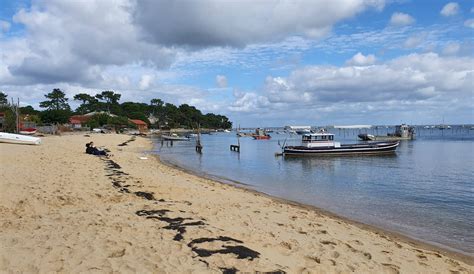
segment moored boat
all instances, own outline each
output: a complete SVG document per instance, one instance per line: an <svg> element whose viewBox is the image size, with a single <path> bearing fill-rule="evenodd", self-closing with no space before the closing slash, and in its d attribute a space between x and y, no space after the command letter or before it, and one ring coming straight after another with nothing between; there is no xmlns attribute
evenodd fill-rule
<svg viewBox="0 0 474 274"><path fill-rule="evenodd" d="M300 146L285 146L283 149L283 156L310 156L343 155L372 154L394 153L399 144L399 141L375 142L371 142L359 144L343 144L334 141L334 134L325 132L317 132L319 133L304 134L302 137L302 142Z"/></svg>
<svg viewBox="0 0 474 274"><path fill-rule="evenodd" d="M172 134L170 135L162 135L162 139L164 140L173 141L188 141L191 139L187 137L183 137L176 134Z"/></svg>
<svg viewBox="0 0 474 274"><path fill-rule="evenodd" d="M415 128L411 126L405 125L407 124L403 124L401 125L397 125L394 133L389 133L386 135L375 135L363 133L362 134L358 134L358 136L361 140L368 141L386 141L407 140L414 140L416 137Z"/></svg>
<svg viewBox="0 0 474 274"><path fill-rule="evenodd" d="M257 128L255 132L256 133L251 136L256 140L267 140L271 138L271 137L265 130L258 128Z"/></svg>
<svg viewBox="0 0 474 274"><path fill-rule="evenodd" d="M41 144L41 139L37 137L28 136L17 134L15 134L0 132L0 142L7 143L18 144L22 144L37 145Z"/></svg>

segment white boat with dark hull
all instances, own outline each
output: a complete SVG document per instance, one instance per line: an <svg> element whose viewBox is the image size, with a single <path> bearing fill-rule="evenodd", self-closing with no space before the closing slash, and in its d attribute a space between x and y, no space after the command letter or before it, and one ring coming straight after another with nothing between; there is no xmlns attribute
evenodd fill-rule
<svg viewBox="0 0 474 274"><path fill-rule="evenodd" d="M37 145L41 144L41 139L37 137L27 136L25 135L8 133L0 132L0 142L6 143L19 144Z"/></svg>
<svg viewBox="0 0 474 274"><path fill-rule="evenodd" d="M187 137L183 137L176 134L172 134L170 135L162 135L162 139L168 141L188 141L191 139Z"/></svg>
<svg viewBox="0 0 474 274"><path fill-rule="evenodd" d="M377 142L371 142L359 144L342 144L334 141L334 134L323 132L307 134L302 135L302 144L299 146L285 146L283 149L283 156L317 156L340 155L374 154L394 153L399 144L399 141Z"/></svg>

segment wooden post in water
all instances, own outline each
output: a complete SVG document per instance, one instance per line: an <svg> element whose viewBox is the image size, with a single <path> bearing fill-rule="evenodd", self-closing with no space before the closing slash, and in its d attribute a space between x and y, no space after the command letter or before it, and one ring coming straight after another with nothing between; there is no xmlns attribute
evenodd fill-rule
<svg viewBox="0 0 474 274"><path fill-rule="evenodd" d="M202 147L203 149L201 142L200 137L201 139L200 128L200 124L198 127L198 132L196 141L196 145L195 149L197 153L202 154Z"/></svg>
<svg viewBox="0 0 474 274"><path fill-rule="evenodd" d="M230 150L233 151L240 153L240 124L239 127L237 131L237 136L238 144L236 145L230 145Z"/></svg>

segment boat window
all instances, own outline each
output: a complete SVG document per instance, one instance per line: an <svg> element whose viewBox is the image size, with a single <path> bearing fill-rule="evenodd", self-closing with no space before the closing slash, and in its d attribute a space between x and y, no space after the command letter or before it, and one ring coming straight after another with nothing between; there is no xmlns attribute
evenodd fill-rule
<svg viewBox="0 0 474 274"><path fill-rule="evenodd" d="M326 140L326 136L324 135L320 137L322 137L322 140Z"/></svg>
<svg viewBox="0 0 474 274"><path fill-rule="evenodd" d="M329 140L333 140L334 136L332 135L330 135L329 138Z"/></svg>

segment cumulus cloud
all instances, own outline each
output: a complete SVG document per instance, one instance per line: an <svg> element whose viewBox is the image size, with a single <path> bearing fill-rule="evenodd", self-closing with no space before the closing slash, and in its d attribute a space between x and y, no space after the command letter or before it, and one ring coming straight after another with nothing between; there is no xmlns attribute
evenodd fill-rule
<svg viewBox="0 0 474 274"><path fill-rule="evenodd" d="M291 72L288 77L267 77L260 95L256 92L238 93L235 104L239 110L255 111L259 109L278 106L288 109L298 108L303 109L319 108L333 106L326 111L332 112L336 109L341 109L363 105L382 105L386 107L389 101L392 108L407 104L406 102L432 105L438 107L443 107L445 102L455 98L473 103L472 92L474 88L474 59L470 57L442 57L435 53L426 53L424 54L412 54L404 56L382 63L370 66L310 66Z"/></svg>
<svg viewBox="0 0 474 274"><path fill-rule="evenodd" d="M396 12L392 14L390 21L390 25L395 26L405 26L413 24L415 21L415 19L411 16L409 14L398 12Z"/></svg>
<svg viewBox="0 0 474 274"><path fill-rule="evenodd" d="M474 28L474 19L469 19L464 22L464 26L471 28Z"/></svg>
<svg viewBox="0 0 474 274"><path fill-rule="evenodd" d="M419 46L423 43L426 38L426 35L424 34L417 34L407 38L404 42L403 45L405 48L415 48Z"/></svg>
<svg viewBox="0 0 474 274"><path fill-rule="evenodd" d="M241 112L252 112L259 111L264 108L267 108L271 105L267 97L259 95L255 93L251 92L246 92L234 91L234 95L236 99L229 108L230 111Z"/></svg>
<svg viewBox="0 0 474 274"><path fill-rule="evenodd" d="M153 75L145 74L146 75L142 75L140 80L139 83L139 88L142 90L148 89L152 84L154 79Z"/></svg>
<svg viewBox="0 0 474 274"><path fill-rule="evenodd" d="M11 25L8 21L0 20L0 33L3 32L8 32L10 29Z"/></svg>
<svg viewBox="0 0 474 274"><path fill-rule="evenodd" d="M459 11L460 8L458 3L454 2L450 2L444 6L440 12L441 15L448 17L448 16L452 16L456 15Z"/></svg>
<svg viewBox="0 0 474 274"><path fill-rule="evenodd" d="M222 75L217 75L216 78L216 83L217 87L222 88L226 88L228 83L227 84L227 80L226 76Z"/></svg>
<svg viewBox="0 0 474 274"><path fill-rule="evenodd" d="M277 0L259 1L224 1L214 0L192 1L166 1L145 0L138 1L134 14L134 22L141 27L146 38L159 44L197 47L216 46L234 46L241 47L249 44L278 41L293 35L299 35L312 38L318 38L327 33L336 22L353 16L369 8L381 8L384 4L384 0L361 0L357 1L343 0L333 0L313 1L309 0L295 1L281 1Z"/></svg>
<svg viewBox="0 0 474 274"><path fill-rule="evenodd" d="M365 56L360 52L359 52L352 57L352 58L345 62L349 65L360 66L365 66L374 64L376 60L375 56L372 54L367 55Z"/></svg>
<svg viewBox="0 0 474 274"><path fill-rule="evenodd" d="M446 55L453 55L457 54L460 50L461 49L461 45L458 43L449 43L443 48L442 53Z"/></svg>
<svg viewBox="0 0 474 274"><path fill-rule="evenodd" d="M34 1L30 8L19 10L13 17L14 22L23 25L27 34L21 38L27 46L22 57L7 64L10 72L19 81L47 83L64 82L89 83L100 80L100 71L107 66L119 66L131 63L138 63L149 64L159 68L169 66L175 54L173 51L160 46L144 42L139 39L138 31L131 22L131 16L129 12L133 5L128 0L93 0L85 2L52 0L44 1ZM103 14L107 9L107 16Z"/></svg>

